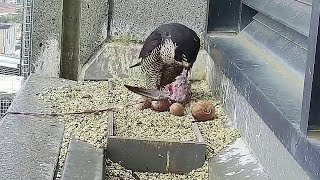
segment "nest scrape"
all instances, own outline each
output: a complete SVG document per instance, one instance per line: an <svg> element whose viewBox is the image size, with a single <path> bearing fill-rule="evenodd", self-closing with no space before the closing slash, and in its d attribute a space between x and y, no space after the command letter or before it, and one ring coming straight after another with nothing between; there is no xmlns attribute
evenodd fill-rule
<svg viewBox="0 0 320 180"><path fill-rule="evenodd" d="M123 85L128 84L134 86L138 86L143 84L140 79L126 78L115 78L111 79L113 86L111 91L109 81L91 82L84 82L53 88L48 88L38 95L39 98L50 103L55 111L61 113L91 110L96 109L103 109L109 107L120 107L119 111L115 112L115 131L116 135L127 137L134 137L173 140L195 140L195 135L191 128L191 123L192 117L190 111L190 105L186 107L186 115L182 117L173 116L168 112L157 113L149 109L141 111L137 110L132 107L136 100L139 96L127 90ZM240 136L237 131L226 126L227 117L223 109L212 93L209 89L205 81L195 81L191 83L192 97L192 103L199 100L210 100L216 107L217 118L213 121L204 122L198 123L199 128L207 144L207 159L204 166L189 173L183 175L155 173L143 173L135 172L142 179L169 179L173 180L178 179L208 179L208 158L216 154ZM96 113L60 116L58 120L65 125L65 132L63 141L60 152L58 175L57 179L61 178L61 173L70 141L73 136L77 139L85 141L98 148L108 146L106 141L108 122L108 111ZM135 179L131 171L124 168L120 165L107 159L106 166L106 177L108 180L113 179Z"/></svg>

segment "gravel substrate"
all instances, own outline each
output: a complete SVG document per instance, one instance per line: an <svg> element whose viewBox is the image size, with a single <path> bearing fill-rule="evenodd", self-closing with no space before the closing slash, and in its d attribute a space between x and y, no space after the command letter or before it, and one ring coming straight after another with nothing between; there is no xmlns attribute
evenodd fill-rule
<svg viewBox="0 0 320 180"><path fill-rule="evenodd" d="M141 96L124 89L124 84L128 84L132 85L137 83L136 81L132 81L128 79L124 82L114 84L114 93L124 94L128 98L122 98L120 103L122 107L127 107L129 108L124 108L114 113L115 134L116 136L136 138L147 138L161 140L191 141L196 140L196 136L193 131L191 122L192 118L191 114L181 117L176 116L172 115L168 112L164 112L158 113L150 109L147 109L140 111L131 106L136 103L136 99Z"/></svg>
<svg viewBox="0 0 320 180"><path fill-rule="evenodd" d="M188 113L183 117L172 116L169 112L156 113L150 110L139 111L132 107L139 95L134 94L123 87L123 83L135 86L142 84L140 80L114 78L112 81L114 85L112 91L109 91L110 87L108 81L94 82L85 82L74 85L55 88L49 88L43 93L39 95L40 98L53 103L56 110L63 113L69 112L104 109L111 106L117 107L121 107L120 111L115 112L115 133L120 136L129 137L152 138L169 140L194 140L195 136L191 128L191 122L192 118L189 107L186 108ZM60 154L58 180L62 169L70 140L73 135L78 139L85 141L99 148L106 146L106 141L108 112L101 113L74 115L70 115L59 117L59 121L65 123L65 134ZM197 123L203 136L208 143L208 154L207 158L215 154L239 137L239 132L226 127L226 116L218 101L214 100L213 94L209 91L205 81L192 82L192 102L205 99L212 101L216 108L217 118L213 121ZM142 179L208 179L208 161L206 161L204 166L187 174L183 175L152 173L135 173ZM106 168L106 179L135 179L130 171L125 169L118 164L112 162L107 159Z"/></svg>
<svg viewBox="0 0 320 180"><path fill-rule="evenodd" d="M115 135L124 137L145 138L164 140L189 141L193 141L197 139L191 127L191 121L192 119L190 115L186 117L179 117L171 115L169 112L159 113L155 113L153 110L147 109L142 111L138 111L132 108L131 109L127 108L115 113ZM157 114L157 116L153 115Z"/></svg>
<svg viewBox="0 0 320 180"><path fill-rule="evenodd" d="M109 106L108 98L109 100L108 94L108 82L86 82L84 83L80 83L71 86L67 85L62 87L54 88L50 87L46 89L43 93L39 94L39 98L45 101L51 102L55 110L60 113L75 112L80 112L88 110L99 109L103 109ZM65 127L64 136L62 144L60 151L59 163L59 167L57 175L58 180L61 176L62 170L65 160L69 144L73 135L77 139L85 141L99 148L105 146L105 137L107 133L107 122L108 112L102 112L104 113L90 114L71 115L59 116L58 119L59 121L64 123Z"/></svg>

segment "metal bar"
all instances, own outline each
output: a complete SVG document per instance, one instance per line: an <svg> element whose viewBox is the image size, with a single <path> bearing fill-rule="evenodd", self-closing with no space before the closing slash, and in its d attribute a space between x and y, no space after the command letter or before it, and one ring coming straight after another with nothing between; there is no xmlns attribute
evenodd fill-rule
<svg viewBox="0 0 320 180"><path fill-rule="evenodd" d="M33 9L33 0L25 0L24 3L24 20L22 29L22 33L21 52L22 56L21 54L20 65L21 63L20 70L20 75L24 77L25 79L30 75L31 71L30 63L30 59L32 51L32 41L31 43L32 33L33 21L32 17Z"/></svg>
<svg viewBox="0 0 320 180"><path fill-rule="evenodd" d="M315 0L313 1L309 37L309 41L308 54L307 58L305 76L303 97L301 119L300 125L300 129L305 135L307 132L307 127L312 128L312 126L320 126L320 112L317 108L319 107L320 103L320 58L320 38L318 35L320 31L319 25L320 11L320 0Z"/></svg>
<svg viewBox="0 0 320 180"><path fill-rule="evenodd" d="M114 112L110 111L108 113L108 136L114 136ZM108 90L109 92L107 93L111 94L113 90L113 83L112 81L108 81L109 90ZM112 106L113 106L113 102L112 104L109 105Z"/></svg>

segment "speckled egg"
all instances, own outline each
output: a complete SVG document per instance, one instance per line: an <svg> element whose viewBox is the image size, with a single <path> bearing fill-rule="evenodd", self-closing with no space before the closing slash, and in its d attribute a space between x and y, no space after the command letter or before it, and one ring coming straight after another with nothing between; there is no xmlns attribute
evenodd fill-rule
<svg viewBox="0 0 320 180"><path fill-rule="evenodd" d="M197 121L202 121L213 120L215 117L215 108L213 104L211 102L203 100L201 100L193 104L192 109L192 115L195 119Z"/></svg>

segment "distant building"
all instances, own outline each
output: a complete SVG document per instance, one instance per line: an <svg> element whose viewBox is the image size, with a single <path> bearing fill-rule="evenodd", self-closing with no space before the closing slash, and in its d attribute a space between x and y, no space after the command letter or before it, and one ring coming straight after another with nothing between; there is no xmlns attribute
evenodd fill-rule
<svg viewBox="0 0 320 180"><path fill-rule="evenodd" d="M1 56L0 54L0 75L12 75L19 76L20 74L20 58L18 57L11 57ZM1 81L0 83L1 85Z"/></svg>
<svg viewBox="0 0 320 180"><path fill-rule="evenodd" d="M5 3L16 4L21 3L21 0L0 0L0 3Z"/></svg>
<svg viewBox="0 0 320 180"><path fill-rule="evenodd" d="M0 24L0 54L8 55L12 55L15 53L16 37L16 28L14 25L8 24Z"/></svg>
<svg viewBox="0 0 320 180"><path fill-rule="evenodd" d="M16 92L20 89L22 81L23 81L23 77L19 76L20 72L19 71L20 58L14 58L16 51L17 38L19 38L16 34L19 27L12 24L0 23L0 119L5 114L7 110L10 106L15 96ZM10 16L17 13L17 5L20 5L24 2L20 0L0 0L0 15L5 17Z"/></svg>

